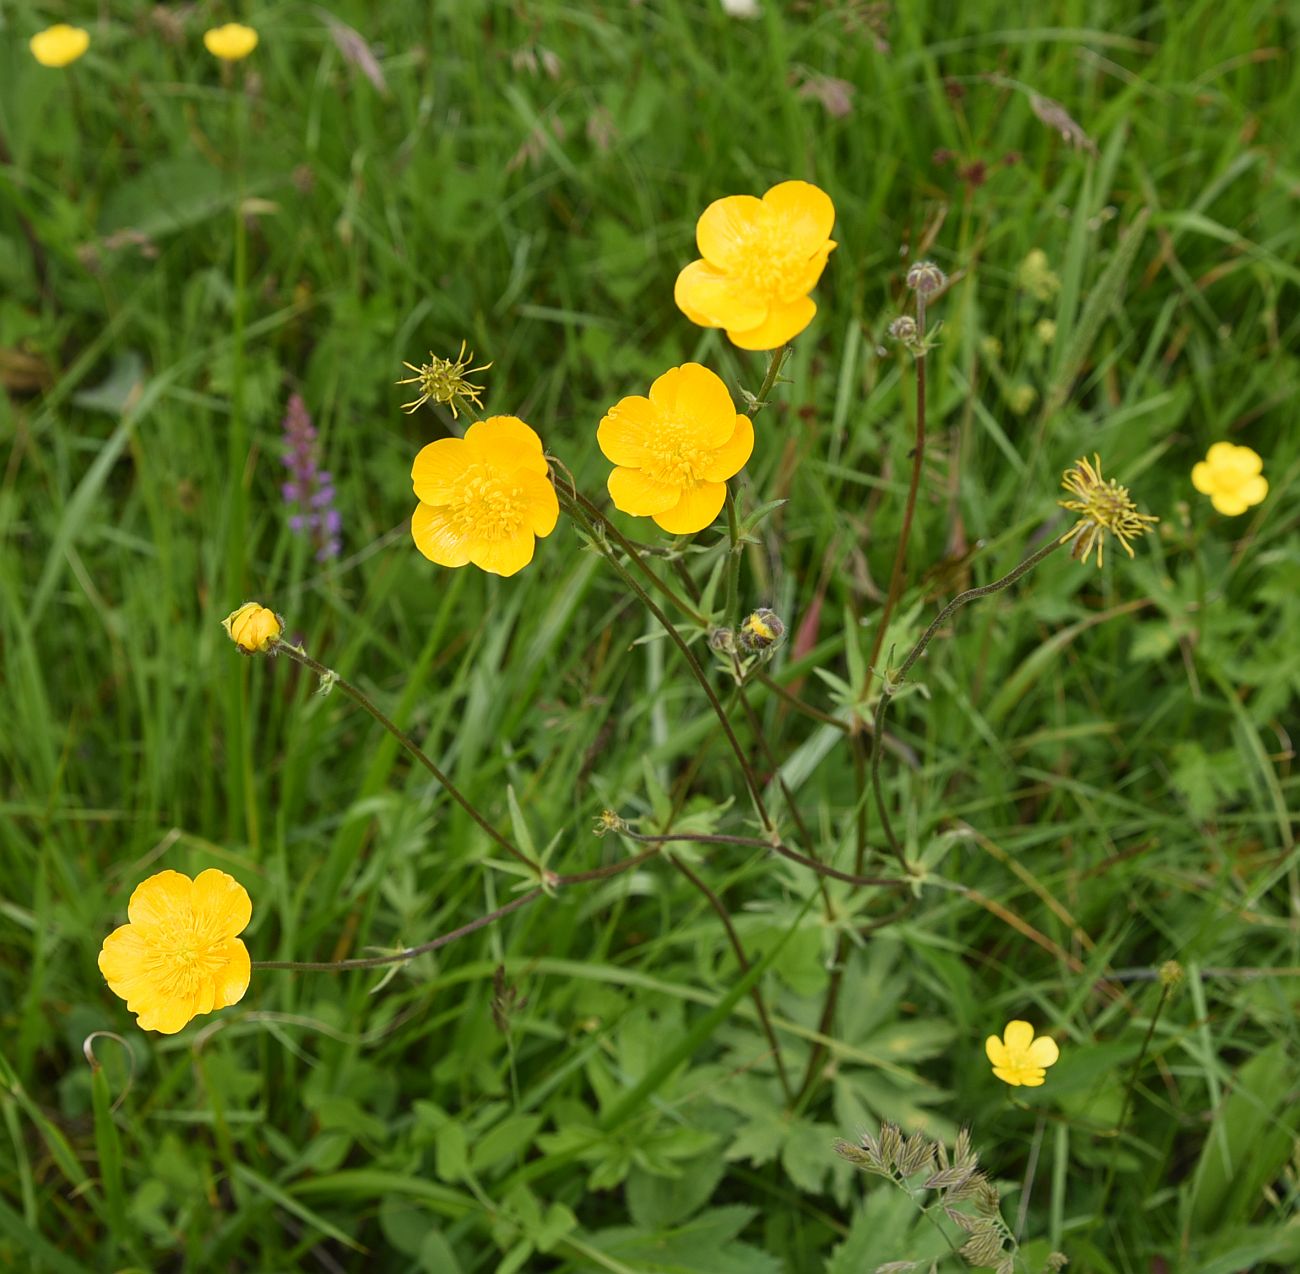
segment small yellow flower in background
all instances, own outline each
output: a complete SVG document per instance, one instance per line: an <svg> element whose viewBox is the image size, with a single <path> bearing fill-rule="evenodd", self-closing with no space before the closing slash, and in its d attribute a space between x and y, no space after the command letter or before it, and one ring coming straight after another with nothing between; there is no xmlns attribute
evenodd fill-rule
<svg viewBox="0 0 1300 1274"><path fill-rule="evenodd" d="M1057 293L1061 287L1060 279L1050 267L1047 255L1042 249L1032 249L1021 262L1018 271L1018 283L1022 289L1029 292L1038 300L1044 302L1051 300Z"/></svg>
<svg viewBox="0 0 1300 1274"><path fill-rule="evenodd" d="M412 468L413 489L420 501L410 526L417 548L430 560L442 566L458 567L471 563L488 572L510 577L532 560L536 539L549 535L557 523L559 508L540 438L526 423L514 416L494 416L470 426L463 438L446 438L428 444L418 453Z"/></svg>
<svg viewBox="0 0 1300 1274"><path fill-rule="evenodd" d="M1008 392L1007 399L1009 409L1014 415L1022 416L1031 410L1038 397L1037 390L1031 385L1021 382L1012 386Z"/></svg>
<svg viewBox="0 0 1300 1274"><path fill-rule="evenodd" d="M1217 442L1210 447L1205 460L1195 464L1192 470L1192 482L1197 491L1210 496L1214 509L1225 516L1237 516L1264 500L1268 492L1268 482L1262 475L1262 459L1253 449L1226 442Z"/></svg>
<svg viewBox="0 0 1300 1274"><path fill-rule="evenodd" d="M469 383L465 377L490 369L491 363L470 367L474 357L472 352L466 357L466 341L462 342L457 360L443 359L430 352L429 363L417 366L404 361L403 366L414 372L414 376L398 380L397 385L418 384L420 393L414 400L402 405L402 410L412 413L429 400L450 407L454 419L458 418L458 404L463 401L480 407L483 387Z"/></svg>
<svg viewBox="0 0 1300 1274"><path fill-rule="evenodd" d="M1030 1023L1020 1020L1013 1020L1007 1024L1002 1037L993 1034L986 1039L985 1049L995 1076L1010 1085L1036 1087L1044 1083L1046 1068L1056 1063L1059 1057L1059 1050L1055 1041L1047 1036L1035 1037L1034 1029Z"/></svg>
<svg viewBox="0 0 1300 1274"><path fill-rule="evenodd" d="M1040 343L1046 346L1050 346L1054 343L1057 332L1057 326L1054 320L1043 318L1035 326L1035 333Z"/></svg>
<svg viewBox="0 0 1300 1274"><path fill-rule="evenodd" d="M675 302L690 321L705 327L724 328L734 344L748 350L771 350L784 344L806 328L816 313L816 305L808 295L820 277L835 243L829 237L836 216L831 199L821 189L803 181L787 181L769 189L761 199L746 195L725 197L712 203L698 219L696 240L702 257L682 269L675 284Z"/></svg>
<svg viewBox="0 0 1300 1274"><path fill-rule="evenodd" d="M268 608L256 602L246 602L224 619L221 625L243 653L250 654L268 652L279 640L283 631L283 620Z"/></svg>
<svg viewBox="0 0 1300 1274"><path fill-rule="evenodd" d="M260 40L256 29L237 23L229 23L206 31L203 38L205 46L209 53L223 61L234 61L241 60L253 52Z"/></svg>
<svg viewBox="0 0 1300 1274"><path fill-rule="evenodd" d="M69 65L84 55L90 44L89 32L82 28L62 23L48 27L30 38L29 47L34 58L44 67L61 68Z"/></svg>
<svg viewBox="0 0 1300 1274"><path fill-rule="evenodd" d="M248 988L251 970L249 953L238 935L251 921L252 902L243 886L225 872L209 868L193 879L172 869L155 874L136 887L128 906L129 923L114 930L104 941L97 963L111 990L126 1002L141 1028L174 1035L193 1018L239 1002Z"/></svg>
<svg viewBox="0 0 1300 1274"><path fill-rule="evenodd" d="M1156 516L1139 514L1126 486L1102 478L1100 457L1094 454L1093 463L1082 457L1063 474L1062 485L1066 491L1076 495L1079 499L1057 501L1063 508L1081 514L1080 520L1060 538L1062 543L1074 539L1073 558L1085 563L1095 547L1098 569L1101 565L1106 534L1113 534L1130 557L1135 556L1129 540L1147 533L1160 519Z"/></svg>
<svg viewBox="0 0 1300 1274"><path fill-rule="evenodd" d="M662 529L674 534L691 534L711 524L724 505L727 481L742 469L754 449L754 431L749 416L738 414L725 384L715 373L694 362L666 371L652 383L648 397L628 396L610 408L597 429L600 451L617 466L608 478L608 490L616 509L635 516L651 516Z"/></svg>

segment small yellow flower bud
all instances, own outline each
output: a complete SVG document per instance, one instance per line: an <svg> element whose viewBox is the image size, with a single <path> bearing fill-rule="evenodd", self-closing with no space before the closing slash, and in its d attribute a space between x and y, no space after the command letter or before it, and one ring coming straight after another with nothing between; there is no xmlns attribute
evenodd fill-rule
<svg viewBox="0 0 1300 1274"><path fill-rule="evenodd" d="M255 29L239 23L229 23L206 31L203 38L207 51L215 57L224 61L234 61L241 60L251 54L257 46L260 37Z"/></svg>
<svg viewBox="0 0 1300 1274"><path fill-rule="evenodd" d="M738 642L746 652L755 653L768 650L782 639L785 633L785 624L775 612L767 608L760 608L749 615L743 620L738 633Z"/></svg>
<svg viewBox="0 0 1300 1274"><path fill-rule="evenodd" d="M90 41L88 32L82 28L60 23L43 30L30 38L29 47L34 59L43 66L53 68L63 68L78 60L87 51Z"/></svg>
<svg viewBox="0 0 1300 1274"><path fill-rule="evenodd" d="M1171 990L1175 989L1183 981L1184 971L1181 965L1175 960L1169 960L1162 963L1158 971L1158 979L1161 985Z"/></svg>
<svg viewBox="0 0 1300 1274"><path fill-rule="evenodd" d="M283 620L270 609L255 602L246 602L222 621L227 633L244 654L266 653L280 640L283 630Z"/></svg>

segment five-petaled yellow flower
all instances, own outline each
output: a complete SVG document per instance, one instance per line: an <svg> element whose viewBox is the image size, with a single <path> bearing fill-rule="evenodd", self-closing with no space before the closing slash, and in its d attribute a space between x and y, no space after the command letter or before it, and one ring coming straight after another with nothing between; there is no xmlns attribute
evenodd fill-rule
<svg viewBox="0 0 1300 1274"><path fill-rule="evenodd" d="M738 413L723 380L700 364L688 363L665 372L653 382L647 397L629 395L610 408L598 427L598 442L603 454L617 466L610 475L607 487L616 509L637 516L651 516L662 529L678 535L702 530L716 518L725 500L726 480L738 473L753 452L754 434L750 417Z"/></svg>
<svg viewBox="0 0 1300 1274"><path fill-rule="evenodd" d="M1262 475L1262 459L1252 448L1219 441L1210 447L1205 460L1195 464L1191 475L1193 484L1197 491L1210 496L1214 509L1225 516L1237 516L1264 500L1268 492L1268 482Z"/></svg>
<svg viewBox="0 0 1300 1274"><path fill-rule="evenodd" d="M1003 1036L992 1035L987 1038L985 1048L995 1076L1010 1085L1036 1087L1044 1083L1046 1069L1059 1059L1059 1050L1055 1041L1047 1036L1035 1037L1034 1029L1030 1023L1020 1020L1013 1020L1007 1024Z"/></svg>
<svg viewBox="0 0 1300 1274"><path fill-rule="evenodd" d="M244 654L266 653L279 641L283 632L283 621L270 609L256 602L246 602L224 619L221 625Z"/></svg>
<svg viewBox="0 0 1300 1274"><path fill-rule="evenodd" d="M209 868L193 879L172 869L155 874L136 887L128 906L129 923L114 930L104 941L97 963L111 990L126 1002L141 1028L174 1035L193 1018L239 1002L250 984L250 954L238 936L251 920L251 901L244 887L224 871Z"/></svg>
<svg viewBox="0 0 1300 1274"><path fill-rule="evenodd" d="M67 66L85 54L90 44L89 32L82 28L60 23L49 27L32 36L29 42L30 51L39 64L46 67L59 68Z"/></svg>
<svg viewBox="0 0 1300 1274"><path fill-rule="evenodd" d="M771 350L784 344L806 328L817 310L808 294L818 281L836 244L829 237L836 216L831 199L820 188L802 181L787 181L770 188L761 199L746 195L725 197L712 203L697 221L697 244L702 257L683 268L675 284L675 301L688 319L704 327L724 328L734 344L748 350Z"/></svg>
<svg viewBox="0 0 1300 1274"><path fill-rule="evenodd" d="M488 572L510 577L533 559L535 538L549 535L557 523L559 508L540 438L526 423L514 416L494 416L470 426L463 438L447 438L430 443L419 452L412 467L413 488L420 501L410 526L417 547L429 560L449 568L471 563Z"/></svg>
<svg viewBox="0 0 1300 1274"><path fill-rule="evenodd" d="M203 35L204 44L209 53L222 60L229 61L241 60L251 54L257 46L259 39L257 31L249 26L237 23L228 23L222 26L210 29Z"/></svg>

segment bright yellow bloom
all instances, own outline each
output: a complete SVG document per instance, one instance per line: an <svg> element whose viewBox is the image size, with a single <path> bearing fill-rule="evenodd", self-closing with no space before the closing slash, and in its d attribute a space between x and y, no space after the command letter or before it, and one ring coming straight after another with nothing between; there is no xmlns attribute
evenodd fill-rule
<svg viewBox="0 0 1300 1274"><path fill-rule="evenodd" d="M461 400L480 406L483 387L469 383L466 377L491 368L491 362L472 368L473 352L466 356L466 343L463 339L457 360L441 358L430 352L430 362L417 367L404 361L402 365L416 374L400 380L396 384L418 384L419 395L410 402L402 405L402 410L412 413L428 400L450 407L454 419L458 419L458 405Z"/></svg>
<svg viewBox="0 0 1300 1274"><path fill-rule="evenodd" d="M995 1076L1010 1085L1035 1087L1043 1085L1046 1068L1056 1063L1059 1057L1059 1050L1055 1041L1046 1035L1035 1038L1033 1025L1025 1021L1015 1020L1007 1024L1002 1038L994 1035L987 1037L985 1048Z"/></svg>
<svg viewBox="0 0 1300 1274"><path fill-rule="evenodd" d="M1195 490L1210 496L1215 510L1227 516L1237 516L1264 500L1268 492L1268 482L1262 475L1262 459L1253 449L1219 441L1210 447L1205 460L1194 465L1191 476Z"/></svg>
<svg viewBox="0 0 1300 1274"><path fill-rule="evenodd" d="M245 654L264 653L278 642L283 632L283 621L272 611L259 603L248 601L221 622L227 633Z"/></svg>
<svg viewBox="0 0 1300 1274"><path fill-rule="evenodd" d="M43 67L62 68L74 62L84 55L90 44L89 32L82 28L61 23L48 27L30 38L29 47L33 56Z"/></svg>
<svg viewBox="0 0 1300 1274"><path fill-rule="evenodd" d="M616 465L607 482L615 508L636 516L651 516L660 527L673 534L691 534L711 524L723 506L727 480L739 472L753 452L754 434L750 417L737 413L732 399L720 377L697 363L688 363L666 372L653 382L648 397L628 396L612 406L597 428L600 450Z"/></svg>
<svg viewBox="0 0 1300 1274"><path fill-rule="evenodd" d="M828 238L836 216L831 199L820 188L801 181L788 181L772 187L761 199L746 195L725 197L712 203L698 219L696 240L702 257L683 268L675 285L675 301L689 320L704 327L724 328L734 344L748 350L771 350L784 344L806 328L817 310L808 294L819 280L835 242Z"/></svg>
<svg viewBox="0 0 1300 1274"><path fill-rule="evenodd" d="M111 990L125 1001L142 1029L174 1035L193 1018L239 1002L248 988L251 968L248 951L238 935L251 921L251 901L244 887L224 871L209 868L193 879L172 869L157 873L136 886L128 906L129 923L114 930L104 941L97 963Z"/></svg>
<svg viewBox="0 0 1300 1274"><path fill-rule="evenodd" d="M536 538L549 535L557 523L559 508L540 438L526 423L514 416L494 416L470 426L463 438L447 438L430 443L419 452L412 467L413 488L420 501L410 526L417 547L429 560L449 568L472 563L489 573L511 576L532 560Z"/></svg>
<svg viewBox="0 0 1300 1274"><path fill-rule="evenodd" d="M1093 463L1081 457L1071 469L1064 471L1062 487L1079 498L1058 501L1061 507L1080 514L1080 520L1060 538L1062 543L1074 539L1072 557L1085 563L1095 547L1098 569L1102 564L1105 537L1112 533L1130 557L1135 556L1129 540L1144 534L1160 520L1156 516L1139 514L1126 486L1102 478L1100 457L1094 454Z"/></svg>
<svg viewBox="0 0 1300 1274"><path fill-rule="evenodd" d="M260 37L255 29L238 23L230 23L206 31L203 38L205 46L209 53L222 60L229 61L241 60L251 54L257 46Z"/></svg>

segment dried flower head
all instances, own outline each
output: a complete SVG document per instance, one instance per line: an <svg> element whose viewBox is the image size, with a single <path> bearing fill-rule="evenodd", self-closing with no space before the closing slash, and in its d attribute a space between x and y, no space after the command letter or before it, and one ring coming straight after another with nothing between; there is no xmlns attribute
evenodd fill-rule
<svg viewBox="0 0 1300 1274"><path fill-rule="evenodd" d="M1012 1086L1042 1086L1046 1069L1059 1059L1059 1049L1054 1040L1047 1036L1036 1037L1031 1023L1019 1020L1009 1022L1001 1038L995 1035L987 1037L985 1048L995 1076Z"/></svg>
<svg viewBox="0 0 1300 1274"><path fill-rule="evenodd" d="M251 54L257 46L259 39L258 32L251 27L238 23L229 23L206 31L203 38L205 47L209 53L223 61L234 61L241 60Z"/></svg>
<svg viewBox="0 0 1300 1274"><path fill-rule="evenodd" d="M1095 546L1098 568L1102 565L1104 543L1107 534L1113 534L1129 556L1135 556L1129 540L1146 533L1159 521L1158 517L1139 513L1126 488L1115 481L1102 479L1100 455L1094 455L1093 462L1081 458L1063 474L1062 487L1078 498L1058 501L1062 508L1081 514L1080 520L1062 536L1061 543L1074 539L1072 557L1085 563Z"/></svg>
<svg viewBox="0 0 1300 1274"><path fill-rule="evenodd" d="M904 344L909 345L917 340L918 334L918 328L915 319L908 315L903 315L894 320L890 325L888 330L891 337Z"/></svg>
<svg viewBox="0 0 1300 1274"><path fill-rule="evenodd" d="M173 869L154 874L135 888L128 906L129 923L114 930L104 941L97 963L111 990L125 1001L142 1029L176 1034L194 1017L237 1003L248 988L251 969L248 951L238 935L251 921L251 899L242 885L224 871L209 868L193 879Z"/></svg>
<svg viewBox="0 0 1300 1274"><path fill-rule="evenodd" d="M40 65L51 68L63 68L82 57L87 50L90 42L89 34L85 29L60 22L32 36L29 42L30 51Z"/></svg>
<svg viewBox="0 0 1300 1274"><path fill-rule="evenodd" d="M431 401L451 408L453 418L458 418L458 404L464 402L480 407L483 387L469 383L467 377L492 367L492 362L475 367L470 366L474 357L472 351L466 356L466 342L462 341L459 353L455 360L440 358L430 352L428 363L417 366L404 362L403 366L414 372L414 376L400 380L396 384L418 384L419 396L411 402L402 405L402 410L412 413L426 402Z"/></svg>
<svg viewBox="0 0 1300 1274"><path fill-rule="evenodd" d="M256 602L246 602L222 621L222 625L243 654L267 653L280 639L283 632L283 619L268 608Z"/></svg>

